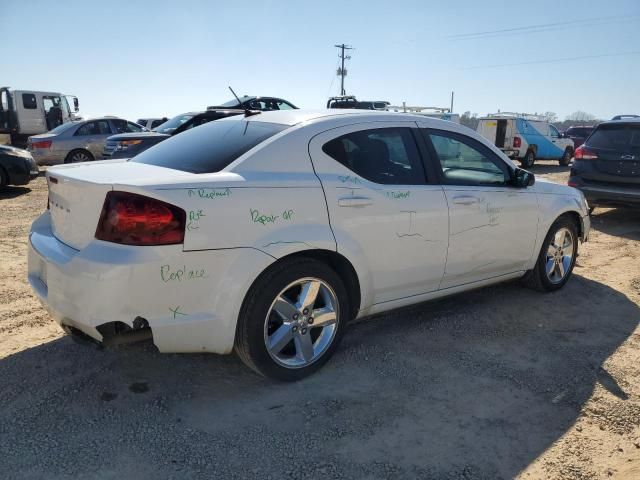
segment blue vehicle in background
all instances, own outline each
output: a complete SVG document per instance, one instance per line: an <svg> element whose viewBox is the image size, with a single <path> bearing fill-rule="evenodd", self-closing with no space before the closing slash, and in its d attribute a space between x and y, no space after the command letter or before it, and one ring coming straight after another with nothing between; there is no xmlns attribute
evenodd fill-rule
<svg viewBox="0 0 640 480"><path fill-rule="evenodd" d="M568 166L574 154L574 141L562 134L542 116L518 113L504 112L481 117L478 124L477 132L492 142L506 154L511 159L520 161L523 168L531 168L536 159L558 160L561 166Z"/></svg>

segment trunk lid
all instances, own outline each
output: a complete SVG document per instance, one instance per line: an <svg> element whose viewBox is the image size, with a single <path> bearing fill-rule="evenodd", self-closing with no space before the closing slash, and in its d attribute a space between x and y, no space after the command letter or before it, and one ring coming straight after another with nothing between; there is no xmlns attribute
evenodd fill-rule
<svg viewBox="0 0 640 480"><path fill-rule="evenodd" d="M113 184L124 185L149 184L166 182L178 177L193 176L193 174L151 165L116 161L93 162L89 164L73 164L48 168L47 177L49 192L49 203L53 232L57 239L75 249L80 250L84 248L93 240L106 194L113 189Z"/></svg>
<svg viewBox="0 0 640 480"><path fill-rule="evenodd" d="M640 121L632 124L601 124L583 146L596 154L598 158L592 161L595 168L591 180L608 181L619 183L640 184Z"/></svg>

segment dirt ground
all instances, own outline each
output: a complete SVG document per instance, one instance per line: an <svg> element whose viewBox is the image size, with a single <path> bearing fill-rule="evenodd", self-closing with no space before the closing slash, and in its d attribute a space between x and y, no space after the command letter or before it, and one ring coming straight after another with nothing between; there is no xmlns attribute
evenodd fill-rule
<svg viewBox="0 0 640 480"><path fill-rule="evenodd" d="M543 294L524 289L516 281L378 316L353 325L336 355L317 375L295 384L278 384L258 377L232 356L158 354L152 345L142 344L104 350L77 344L59 331L31 292L26 279L27 236L31 222L47 206L46 184L41 177L27 187L0 192L0 478L243 478L268 479L320 478L545 479L640 479L640 211L596 209L590 241L582 247L573 278L559 293ZM545 162L532 170L557 182L566 182L568 169Z"/></svg>

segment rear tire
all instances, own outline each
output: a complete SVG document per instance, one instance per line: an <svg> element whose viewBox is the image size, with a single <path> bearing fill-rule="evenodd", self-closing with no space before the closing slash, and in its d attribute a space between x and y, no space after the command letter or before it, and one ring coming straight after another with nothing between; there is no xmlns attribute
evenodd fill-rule
<svg viewBox="0 0 640 480"><path fill-rule="evenodd" d="M260 375L284 381L296 381L314 373L328 361L340 343L351 311L347 292L343 282L336 272L325 264L315 259L299 258L282 262L259 277L246 295L239 316L234 348L241 360Z"/></svg>
<svg viewBox="0 0 640 480"><path fill-rule="evenodd" d="M64 161L65 164L72 163L78 163L90 161L93 161L94 159L93 155L89 151L82 149L78 149L70 152L67 156Z"/></svg>
<svg viewBox="0 0 640 480"><path fill-rule="evenodd" d="M563 287L571 276L578 253L578 229L576 223L567 216L561 216L551 226L546 236L534 268L526 273L522 280L527 287L540 291L554 291Z"/></svg>
<svg viewBox="0 0 640 480"><path fill-rule="evenodd" d="M522 168L526 169L530 169L534 164L535 160L535 154L533 150L529 150L521 160L521 164Z"/></svg>
<svg viewBox="0 0 640 480"><path fill-rule="evenodd" d="M559 160L559 164L562 166L568 166L573 156L573 152L570 148L566 148L564 152L562 157Z"/></svg>

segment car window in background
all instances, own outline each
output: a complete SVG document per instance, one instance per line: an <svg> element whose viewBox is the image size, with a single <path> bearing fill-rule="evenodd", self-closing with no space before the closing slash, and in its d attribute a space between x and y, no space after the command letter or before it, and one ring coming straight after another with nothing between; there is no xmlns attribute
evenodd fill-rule
<svg viewBox="0 0 640 480"><path fill-rule="evenodd" d="M279 110L286 110L295 109L295 107L287 102L283 101L277 101L277 106Z"/></svg>
<svg viewBox="0 0 640 480"><path fill-rule="evenodd" d="M157 120L153 120L151 124L151 128L154 129L160 125L161 125L164 123L163 120L159 119ZM140 123L139 121L138 123Z"/></svg>
<svg viewBox="0 0 640 480"><path fill-rule="evenodd" d="M382 128L355 132L347 134L327 142L322 148L325 153L358 175L370 181L381 184L415 185L425 184L425 177L420 158L415 141L409 128Z"/></svg>
<svg viewBox="0 0 640 480"><path fill-rule="evenodd" d="M186 115L179 115L163 123L154 130L159 133L171 134L177 128L183 124L191 119L195 115L184 114Z"/></svg>
<svg viewBox="0 0 640 480"><path fill-rule="evenodd" d="M75 135L79 136L94 135L99 135L110 134L111 130L107 121L105 120L96 121L88 122L83 125L76 131Z"/></svg>
<svg viewBox="0 0 640 480"><path fill-rule="evenodd" d="M559 136L559 133L557 129L552 125L549 126L550 136L556 138L560 137Z"/></svg>
<svg viewBox="0 0 640 480"><path fill-rule="evenodd" d="M243 154L263 141L289 127L285 125L255 121L214 121L172 137L152 147L133 158L132 162L154 165L198 174L218 172L226 167Z"/></svg>
<svg viewBox="0 0 640 480"><path fill-rule="evenodd" d="M640 151L640 124L634 125L620 125L611 124L599 126L592 134L587 141L586 145L594 148L636 152Z"/></svg>
<svg viewBox="0 0 640 480"><path fill-rule="evenodd" d="M138 124L131 122L127 122L127 131L131 133L139 132L143 130L143 127Z"/></svg>
<svg viewBox="0 0 640 480"><path fill-rule="evenodd" d="M72 122L68 122L63 124L56 127L47 133L56 134L58 135L66 131L72 127L77 126L77 123Z"/></svg>
<svg viewBox="0 0 640 480"><path fill-rule="evenodd" d="M27 93L23 93L22 95L23 107L26 109L36 109L37 107L37 103L35 94Z"/></svg>
<svg viewBox="0 0 640 480"><path fill-rule="evenodd" d="M508 180L506 166L501 165L499 159L494 158L472 139L456 134L444 132L440 133L428 133L439 160L446 184L477 185L504 185Z"/></svg>
<svg viewBox="0 0 640 480"><path fill-rule="evenodd" d="M146 119L138 119L136 123L140 125L146 125L147 121Z"/></svg>

